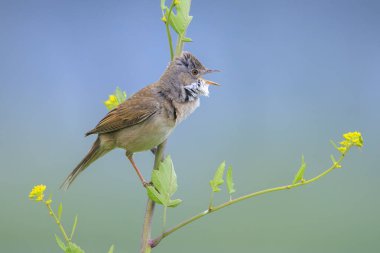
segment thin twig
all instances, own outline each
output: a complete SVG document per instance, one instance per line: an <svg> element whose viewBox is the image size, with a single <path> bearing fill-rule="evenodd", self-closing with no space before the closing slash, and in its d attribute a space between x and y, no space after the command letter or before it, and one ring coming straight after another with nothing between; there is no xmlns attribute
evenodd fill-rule
<svg viewBox="0 0 380 253"><path fill-rule="evenodd" d="M171 60L173 60L174 56L173 44L171 35L169 25L170 16L174 7L175 6L174 1L173 1L168 12L167 18L165 23L166 29L167 34L169 43L170 51Z"/></svg>
<svg viewBox="0 0 380 253"><path fill-rule="evenodd" d="M141 238L141 242L140 253L149 253L151 250L153 241L149 238L151 238L152 220L154 212L155 202L148 198L145 215L142 235ZM174 53L172 39L170 31L169 24L170 16L175 5L173 0L167 16L165 25L169 43L171 59L172 61L174 58ZM164 159L163 155L166 144L166 140L161 144L159 145L155 154L155 161L153 169L158 169L159 163ZM183 43L181 36L178 36L178 39L176 47L175 56L178 56L182 53Z"/></svg>
<svg viewBox="0 0 380 253"><path fill-rule="evenodd" d="M66 242L69 243L71 242L71 240L67 235L65 230L60 220L56 215L53 210L50 204L46 204L46 205L48 208L49 212L54 219L60 230Z"/></svg>
<svg viewBox="0 0 380 253"><path fill-rule="evenodd" d="M154 215L155 202L148 198L144 220L143 229L141 237L140 253L146 253L150 252L151 248L151 242L150 244L151 235L152 223L153 213ZM155 154L155 160L153 169L155 170L158 169L159 164L163 159L164 150L166 145L167 140L163 142L163 143L159 145Z"/></svg>
<svg viewBox="0 0 380 253"><path fill-rule="evenodd" d="M344 155L341 155L340 159L329 168L320 174L308 180L303 180L300 182L294 184L271 188L255 192L236 198L214 207L210 207L206 210L186 220L175 226L163 233L152 241L151 246L152 248L158 245L162 239L168 236L179 229L211 213L219 210L247 199L251 198L268 193L273 192L295 188L304 185L309 184L318 180L332 171L338 167L344 158Z"/></svg>

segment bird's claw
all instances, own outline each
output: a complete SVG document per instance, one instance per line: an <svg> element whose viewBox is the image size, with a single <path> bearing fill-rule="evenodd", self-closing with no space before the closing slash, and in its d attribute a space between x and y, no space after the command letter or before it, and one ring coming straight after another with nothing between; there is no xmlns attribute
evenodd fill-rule
<svg viewBox="0 0 380 253"><path fill-rule="evenodd" d="M153 183L151 182L143 181L142 183L145 189L146 188L149 186L153 186Z"/></svg>

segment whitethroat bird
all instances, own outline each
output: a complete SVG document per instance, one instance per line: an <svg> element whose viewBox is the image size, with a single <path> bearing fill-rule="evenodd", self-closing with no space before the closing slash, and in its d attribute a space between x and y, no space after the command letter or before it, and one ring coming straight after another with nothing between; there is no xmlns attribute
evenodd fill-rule
<svg viewBox="0 0 380 253"><path fill-rule="evenodd" d="M161 77L158 81L142 89L129 98L107 114L97 125L94 129L86 133L86 136L94 134L98 136L92 147L84 158L70 174L64 182L61 187L67 189L77 176L93 162L110 151L115 148L121 148L126 150L126 155L139 177L145 188L148 184L133 160L133 154L137 152L149 150L154 148L166 140L175 127L195 110L200 105L199 96L208 96L209 92L209 85L220 85L216 83L202 78L203 75L218 71L205 68L198 59L188 52L183 52L180 56L171 61L169 65Z"/></svg>

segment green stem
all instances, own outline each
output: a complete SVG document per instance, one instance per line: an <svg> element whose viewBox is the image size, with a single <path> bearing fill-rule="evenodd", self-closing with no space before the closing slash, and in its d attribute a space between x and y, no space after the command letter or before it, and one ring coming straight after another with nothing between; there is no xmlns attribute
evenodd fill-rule
<svg viewBox="0 0 380 253"><path fill-rule="evenodd" d="M178 34L176 47L176 51L175 55L178 56L180 56L183 50L183 44L184 46L183 37L186 35L182 34Z"/></svg>
<svg viewBox="0 0 380 253"><path fill-rule="evenodd" d="M144 220L143 230L141 238L141 242L140 253L147 253L151 252L152 244L151 236L152 224L152 220L154 212L155 202L148 198L145 215ZM173 0L167 16L165 25L169 44L171 60L173 60L175 56L179 56L182 52L183 46L182 36L178 36L176 50L174 55L173 45L172 38L169 25L170 16L175 5ZM158 146L155 156L155 161L153 169L158 169L159 164L163 159L163 155L166 144L166 139L163 143ZM165 211L164 223L166 223L166 209Z"/></svg>
<svg viewBox="0 0 380 253"><path fill-rule="evenodd" d="M166 30L168 38L169 45L170 51L171 60L173 60L174 56L173 44L170 29L169 24L170 16L175 5L174 6L174 1L173 1L170 7L165 24L166 28Z"/></svg>
<svg viewBox="0 0 380 253"><path fill-rule="evenodd" d="M151 245L150 241L151 237L152 223L153 213L154 215L155 202L148 198L144 220L143 229L141 237L140 253L149 253L151 250ZM158 146L155 156L155 160L153 168L154 170L158 169L159 164L163 159L163 155L166 144L166 139L163 143Z"/></svg>
<svg viewBox="0 0 380 253"><path fill-rule="evenodd" d="M58 218L55 214L53 210L52 209L50 204L46 204L47 208L48 206L49 212L53 218L54 218L56 223L60 229L62 234L63 235L66 242L69 243L71 241L67 235L65 231L63 226Z"/></svg>
<svg viewBox="0 0 380 253"><path fill-rule="evenodd" d="M164 206L163 209L163 221L162 228L162 232L165 232L166 225L167 215L167 206Z"/></svg>
<svg viewBox="0 0 380 253"><path fill-rule="evenodd" d="M209 210L212 209L213 205L214 196L214 192L212 189L210 197L209 208L208 207Z"/></svg>
<svg viewBox="0 0 380 253"><path fill-rule="evenodd" d="M151 232L152 220L154 212L155 204L152 200L148 198L145 215L144 219L143 230L141 238L140 253L147 253L151 251L151 247L149 243L150 238L151 236Z"/></svg>
<svg viewBox="0 0 380 253"><path fill-rule="evenodd" d="M277 187L263 190L251 193L234 199L214 207L210 207L206 210L186 220L170 229L163 233L155 239L153 241L151 245L153 247L157 246L161 240L181 228L211 213L219 210L247 199L251 198L268 193L273 192L295 188L304 185L309 184L318 180L328 174L336 168L341 163L344 158L344 153L338 161L329 168L320 174L311 179L302 181L294 184Z"/></svg>

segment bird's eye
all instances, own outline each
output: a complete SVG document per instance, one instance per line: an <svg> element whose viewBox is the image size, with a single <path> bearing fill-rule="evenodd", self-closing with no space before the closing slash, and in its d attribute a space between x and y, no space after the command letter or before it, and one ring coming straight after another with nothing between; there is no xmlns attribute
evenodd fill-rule
<svg viewBox="0 0 380 253"><path fill-rule="evenodd" d="M193 74L191 75L197 76L199 73L197 69L192 69L191 73Z"/></svg>

